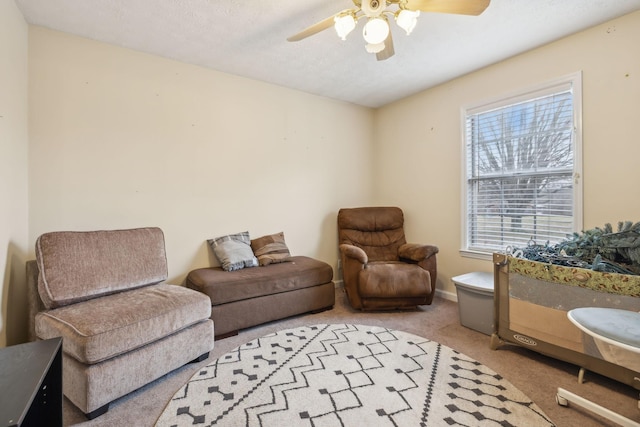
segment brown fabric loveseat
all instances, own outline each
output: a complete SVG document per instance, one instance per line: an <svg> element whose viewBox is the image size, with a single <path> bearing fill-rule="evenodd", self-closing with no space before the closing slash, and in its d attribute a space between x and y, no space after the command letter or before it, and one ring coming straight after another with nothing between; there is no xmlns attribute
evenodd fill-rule
<svg viewBox="0 0 640 427"><path fill-rule="evenodd" d="M91 419L107 411L109 403L191 361L205 359L214 344L209 299L191 289L166 283L167 269L163 232L157 228L141 228L128 230L46 233L38 238L36 244L36 260L27 263L31 339L63 338L63 393Z"/></svg>
<svg viewBox="0 0 640 427"><path fill-rule="evenodd" d="M201 268L191 271L187 276L186 285L207 295L211 302L211 317L214 321L216 330L216 339L222 338L236 334L241 329L307 312L316 312L330 309L335 303L335 286L333 282L333 270L329 264L315 259L303 256L293 256L284 262L226 272L220 267Z"/></svg>

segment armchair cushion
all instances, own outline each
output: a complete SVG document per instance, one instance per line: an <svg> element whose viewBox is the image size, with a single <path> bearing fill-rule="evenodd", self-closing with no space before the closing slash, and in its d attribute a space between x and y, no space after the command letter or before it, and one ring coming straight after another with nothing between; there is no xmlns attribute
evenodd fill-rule
<svg viewBox="0 0 640 427"><path fill-rule="evenodd" d="M209 317L211 312L211 306L207 297L201 294L180 286L167 284L158 284L119 293L88 301L38 313L35 320L37 337L44 339L62 336L64 352L80 362L87 364L93 364L133 350L160 339Z"/></svg>
<svg viewBox="0 0 640 427"><path fill-rule="evenodd" d="M36 259L40 273L38 279L38 291L45 307L49 309L67 305L114 293L164 281L168 275L163 232L158 228L143 228L128 230L77 232L52 232L41 235L36 242Z"/></svg>
<svg viewBox="0 0 640 427"><path fill-rule="evenodd" d="M402 210L395 207L373 207L371 208L361 208L341 209L338 216L338 225L340 237L340 243L348 243L362 248L370 261L398 261L398 248L406 242L403 226L404 218Z"/></svg>
<svg viewBox="0 0 640 427"><path fill-rule="evenodd" d="M412 299L416 298L422 301L422 304L426 304L426 296L431 293L430 278L429 272L410 264L400 262L388 263L373 262L368 264L367 268L361 271L358 289L361 297L365 299L369 298L388 299L386 298L403 299Z"/></svg>

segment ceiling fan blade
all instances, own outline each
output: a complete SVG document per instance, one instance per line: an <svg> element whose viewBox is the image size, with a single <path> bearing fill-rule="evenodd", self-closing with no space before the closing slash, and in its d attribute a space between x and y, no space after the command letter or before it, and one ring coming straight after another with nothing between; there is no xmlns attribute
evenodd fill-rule
<svg viewBox="0 0 640 427"><path fill-rule="evenodd" d="M456 14L479 16L488 6L491 0L408 0L405 7L410 10L419 10L425 12L432 12Z"/></svg>
<svg viewBox="0 0 640 427"><path fill-rule="evenodd" d="M378 61L386 60L387 59L393 56L395 52L393 43L392 34L390 30L387 38L384 42L385 44L385 48L381 51L375 54Z"/></svg>
<svg viewBox="0 0 640 427"><path fill-rule="evenodd" d="M322 31L334 25L334 15L327 18L311 26L296 34L287 38L289 42L299 41Z"/></svg>

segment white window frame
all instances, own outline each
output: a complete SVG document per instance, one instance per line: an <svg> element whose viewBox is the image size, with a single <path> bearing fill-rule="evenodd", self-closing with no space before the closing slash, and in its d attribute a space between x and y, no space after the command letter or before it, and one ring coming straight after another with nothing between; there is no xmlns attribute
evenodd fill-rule
<svg viewBox="0 0 640 427"><path fill-rule="evenodd" d="M573 231L578 232L582 230L583 213L582 166L582 77L581 72L577 72L552 80L503 96L481 101L461 108L462 164L461 173L462 177L461 182L462 186L461 197L461 245L460 254L465 257L487 260L491 260L494 250L481 251L469 249L469 229L467 221L468 215L468 193L467 172L469 159L467 159L467 135L466 126L467 116L478 112L502 107L527 101L543 95L552 93L563 87L571 86L573 97L573 120L574 124L573 141L574 159L573 212ZM543 245L546 242L535 242Z"/></svg>

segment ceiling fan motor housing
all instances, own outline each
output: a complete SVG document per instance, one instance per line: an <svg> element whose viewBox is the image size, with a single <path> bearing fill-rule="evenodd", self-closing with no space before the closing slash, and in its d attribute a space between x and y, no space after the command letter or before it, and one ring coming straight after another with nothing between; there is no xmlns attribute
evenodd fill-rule
<svg viewBox="0 0 640 427"><path fill-rule="evenodd" d="M368 18L380 16L385 9L387 5L386 0L363 0L361 5L361 9Z"/></svg>

